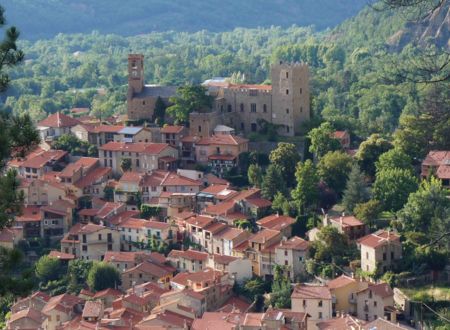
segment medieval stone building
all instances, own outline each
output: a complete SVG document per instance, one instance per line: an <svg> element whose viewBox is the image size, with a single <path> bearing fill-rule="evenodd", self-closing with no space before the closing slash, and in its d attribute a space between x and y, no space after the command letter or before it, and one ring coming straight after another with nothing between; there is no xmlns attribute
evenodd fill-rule
<svg viewBox="0 0 450 330"><path fill-rule="evenodd" d="M210 95L214 97L213 109L209 112L197 112L191 113L189 119L190 135L205 136L211 135L214 128L221 123L235 128L237 132L247 133L258 132L265 123L275 124L279 135L292 136L300 134L301 124L310 119L309 72L308 66L302 63L286 64L281 62L272 66L271 71L272 85L261 85L233 84L228 82L211 80L204 83ZM129 55L128 62L129 75L128 114L129 120L152 120L156 100L159 96L167 103L170 96L175 95L176 87L149 86L144 84L143 55Z"/></svg>

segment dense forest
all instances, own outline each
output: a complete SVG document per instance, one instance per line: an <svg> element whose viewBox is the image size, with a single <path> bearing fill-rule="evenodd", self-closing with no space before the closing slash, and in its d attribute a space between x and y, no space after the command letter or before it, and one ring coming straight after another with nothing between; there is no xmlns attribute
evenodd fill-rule
<svg viewBox="0 0 450 330"><path fill-rule="evenodd" d="M8 19L12 22L21 22L21 29L25 38L33 40L52 37L59 33L89 33L95 29L103 33L112 33L127 36L135 35L157 31L183 31L196 32L204 29L218 32L232 30L237 27L245 27L249 28L277 26L288 27L292 25L305 26L314 25L319 29L324 29L335 26L355 14L366 4L365 0L253 0L242 1L236 0L221 1L215 0L204 1L184 0L149 0L145 1L131 0L124 1L116 0L98 0L94 1L82 0L5 0L2 4L8 11Z"/></svg>
<svg viewBox="0 0 450 330"><path fill-rule="evenodd" d="M386 40L405 23L403 18L390 12L379 12L366 8L354 18L329 32L316 32L313 28L293 27L285 29L278 27L251 29L239 28L229 32L158 32L132 37L95 33L87 34L61 34L52 39L33 42L23 40L21 44L26 55L26 62L13 72L13 84L5 96L5 105L8 110L18 114L28 112L35 121L41 119L49 113L74 107L90 107L93 115L104 116L124 112L127 76L126 67L127 55L130 51L145 54L146 79L148 83L179 85L187 83L199 83L213 76L230 76L234 73L240 72L244 74L247 82L262 83L269 78L270 63L279 60L308 62L311 68L312 107L317 122L321 120L330 121L337 128L348 129L356 136L364 138L373 133L390 134L398 127L400 114L418 114L431 90L426 86L421 87L395 76L394 71L399 66L392 63L405 63L416 58L416 48L410 45L397 52L390 51Z"/></svg>

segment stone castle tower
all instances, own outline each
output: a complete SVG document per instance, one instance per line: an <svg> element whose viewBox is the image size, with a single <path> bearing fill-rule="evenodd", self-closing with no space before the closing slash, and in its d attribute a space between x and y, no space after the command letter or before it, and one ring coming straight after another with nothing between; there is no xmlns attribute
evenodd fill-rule
<svg viewBox="0 0 450 330"><path fill-rule="evenodd" d="M144 88L144 56L141 54L129 54L128 59L128 83L129 93L133 94L137 94L142 92Z"/></svg>
<svg viewBox="0 0 450 330"><path fill-rule="evenodd" d="M281 62L278 64L274 64L271 69L272 89L272 123L280 125L280 134L287 135L293 135L298 132L302 124L310 118L309 71L307 64L299 63L285 64Z"/></svg>

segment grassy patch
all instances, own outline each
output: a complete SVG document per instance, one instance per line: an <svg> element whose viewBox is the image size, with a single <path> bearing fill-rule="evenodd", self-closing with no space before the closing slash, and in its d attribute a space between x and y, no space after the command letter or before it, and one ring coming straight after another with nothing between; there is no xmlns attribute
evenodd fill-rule
<svg viewBox="0 0 450 330"><path fill-rule="evenodd" d="M450 287L441 285L443 286L438 285L438 286L429 285L427 286L411 288L400 288L410 299L420 301L450 301Z"/></svg>

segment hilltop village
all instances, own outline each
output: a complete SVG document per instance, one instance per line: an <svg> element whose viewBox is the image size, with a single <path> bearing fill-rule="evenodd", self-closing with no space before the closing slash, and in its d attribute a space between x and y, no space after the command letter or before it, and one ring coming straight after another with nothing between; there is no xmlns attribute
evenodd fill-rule
<svg viewBox="0 0 450 330"><path fill-rule="evenodd" d="M248 85L218 77L204 82L203 91L212 101L210 107L190 112L184 124L166 115L164 124L157 120L161 110L170 107L179 90L175 87L146 85L144 81L144 56L132 53L128 59L127 115L98 119L88 115L90 109L76 108L67 113L57 112L36 124L42 143L27 154L9 160L7 167L17 171L24 207L11 224L0 232L0 246L22 250L28 263L36 264L37 283L32 293L13 302L5 329L143 329L234 329L238 330L275 329L307 330L320 329L414 329L419 317L413 301L400 289L412 281L449 280L450 271L447 265L426 268L420 278L405 274L400 266L410 256L411 244L405 244L404 234L386 221L374 224L383 211L375 212L363 189L351 194L352 185L373 185L375 172L363 178L348 164L365 159L369 174L375 162L360 155L368 143L354 142L348 131L336 131L323 124L310 134L314 161L302 161L305 147L301 136L304 125L310 118L309 69L304 63L275 63L271 69L271 85ZM421 164L419 177L441 188L450 186L450 150L430 151ZM249 135L265 134L269 131L279 137L278 142L250 141ZM333 153L341 157L337 165L324 162ZM343 194L346 207L335 206ZM397 196L386 196L385 203L394 202ZM312 170L316 163L322 180Z"/></svg>

